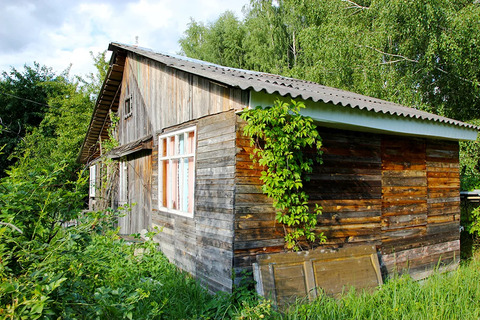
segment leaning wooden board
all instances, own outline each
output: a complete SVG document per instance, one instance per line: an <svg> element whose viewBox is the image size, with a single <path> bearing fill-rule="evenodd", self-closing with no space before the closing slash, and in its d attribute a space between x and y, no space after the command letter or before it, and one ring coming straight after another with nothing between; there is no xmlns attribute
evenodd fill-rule
<svg viewBox="0 0 480 320"><path fill-rule="evenodd" d="M375 245L360 245L336 249L318 249L310 251L282 253L266 254L257 256L257 261L254 265L254 277L257 284L257 293L271 300L278 306L284 306L294 301L298 298L307 298L312 301L323 291L328 295L336 295L350 289L352 286L359 290L364 289L372 289L382 284L382 278Z"/></svg>

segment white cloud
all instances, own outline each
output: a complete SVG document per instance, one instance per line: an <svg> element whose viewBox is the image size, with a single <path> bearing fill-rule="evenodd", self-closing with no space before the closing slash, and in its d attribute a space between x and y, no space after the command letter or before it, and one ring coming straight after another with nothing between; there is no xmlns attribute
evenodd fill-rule
<svg viewBox="0 0 480 320"><path fill-rule="evenodd" d="M178 41L192 16L197 21L212 22L222 13L228 10L234 11L241 18L241 8L250 0L235 1L207 0L82 0L78 1L70 0L0 0L0 20L2 24L0 31L0 70L8 71L11 66L21 69L25 63L31 65L34 61L53 68L58 72L62 71L72 64L71 74L82 75L94 71L89 51L96 53L106 50L109 42L115 41L134 45L137 36L140 46L168 53L175 53L180 50Z"/></svg>

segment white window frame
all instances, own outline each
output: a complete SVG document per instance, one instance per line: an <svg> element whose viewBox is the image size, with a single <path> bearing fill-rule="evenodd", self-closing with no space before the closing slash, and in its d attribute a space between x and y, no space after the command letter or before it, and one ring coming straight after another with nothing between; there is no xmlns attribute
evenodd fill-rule
<svg viewBox="0 0 480 320"><path fill-rule="evenodd" d="M89 197L94 198L95 198L96 194L96 169L97 165L96 164L89 167Z"/></svg>
<svg viewBox="0 0 480 320"><path fill-rule="evenodd" d="M196 159L197 137L196 126L166 133L158 136L158 199L159 209L172 213L187 217L193 217L195 209L195 193ZM172 160L179 160L179 163L183 163L182 160L193 158L193 189L191 202L192 206L192 212L185 211L174 209L172 203L163 204L164 192L168 192L167 196L167 201L172 201L172 188L168 188L167 190L163 190L163 184L164 180L163 173L163 161L169 161L169 167L173 169ZM162 156L163 151L162 148L164 139L167 143L169 138L173 136L175 137L174 144L174 150L178 150L179 142L179 136L184 135L184 143L186 143L188 138L188 134L192 132L194 133L193 152L189 153L169 155L167 150L167 156ZM179 187L179 193L183 192L183 180L179 179L178 183ZM179 166L179 171L178 175L183 177L184 166ZM167 174L168 176L167 181L172 181L172 169ZM182 199L184 199L181 194Z"/></svg>

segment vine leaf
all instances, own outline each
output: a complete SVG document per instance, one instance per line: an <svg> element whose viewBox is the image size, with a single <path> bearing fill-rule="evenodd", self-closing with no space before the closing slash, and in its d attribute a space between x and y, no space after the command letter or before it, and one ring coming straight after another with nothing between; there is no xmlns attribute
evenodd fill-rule
<svg viewBox="0 0 480 320"><path fill-rule="evenodd" d="M244 135L248 136L253 150L251 157L254 161L265 167L261 174L260 179L263 183L262 192L273 200L273 205L276 210L276 220L284 225L286 248L296 250L302 249L299 241L305 239L312 244L316 241L325 242L326 238L323 234L316 234L315 229L318 217L322 209L317 203L312 212L308 205L309 198L303 187L313 169L315 163L321 163L321 138L312 119L300 114L300 110L305 107L304 103L292 100L290 104L277 99L273 106L265 108L259 106L253 109L245 110L240 117L248 123L244 128ZM307 149L314 150L314 153L306 153Z"/></svg>

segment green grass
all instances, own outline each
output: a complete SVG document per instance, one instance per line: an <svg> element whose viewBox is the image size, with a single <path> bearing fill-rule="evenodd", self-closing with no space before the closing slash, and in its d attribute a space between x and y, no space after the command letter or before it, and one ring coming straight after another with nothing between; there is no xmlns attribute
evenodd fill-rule
<svg viewBox="0 0 480 320"><path fill-rule="evenodd" d="M165 256L156 249L156 244L152 242L130 244L121 239L113 231L99 232L98 218L87 224L67 230L48 246L43 248L41 259L25 251L18 251L18 258L29 259L30 267L17 274L7 268L2 269L0 288L0 319L249 319L463 319L480 319L480 261L478 257L464 263L455 271L442 274L436 274L421 282L416 282L406 276L393 278L372 293L350 291L337 299L323 296L312 302L299 301L280 314L269 302L257 298L254 292L246 286L239 286L232 294L222 293L211 295L190 276L171 264ZM3 233L2 240L12 240ZM8 266L8 260L3 260L3 267Z"/></svg>

